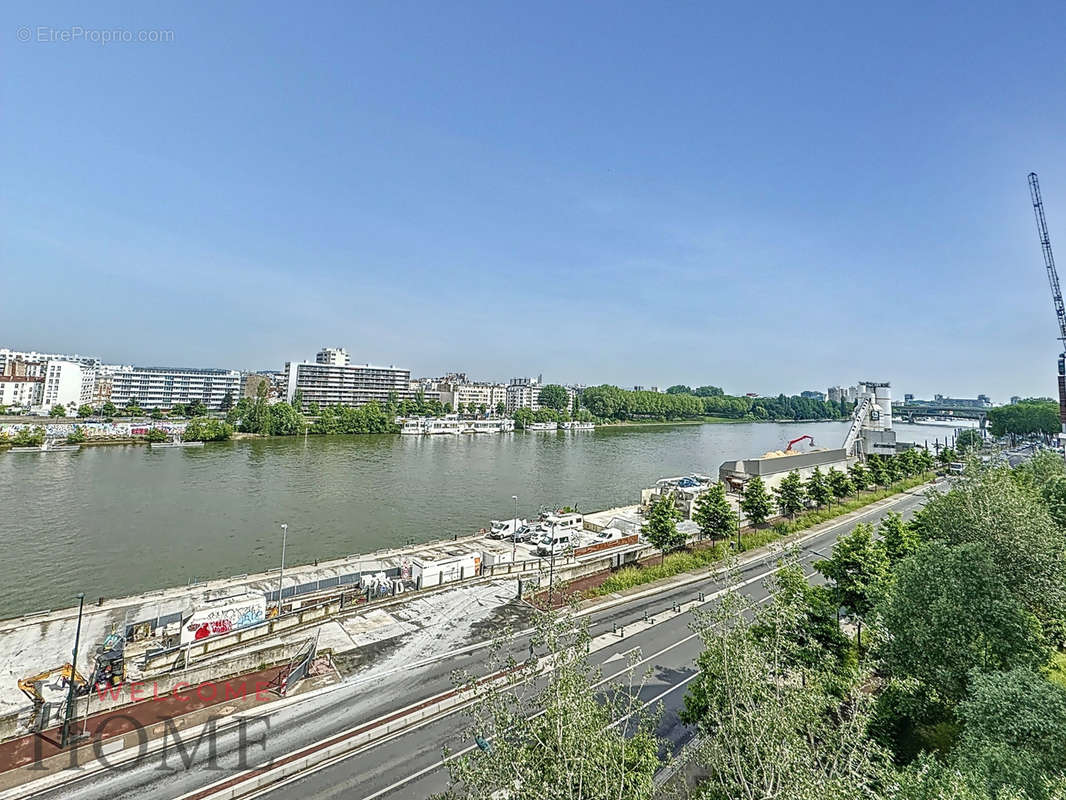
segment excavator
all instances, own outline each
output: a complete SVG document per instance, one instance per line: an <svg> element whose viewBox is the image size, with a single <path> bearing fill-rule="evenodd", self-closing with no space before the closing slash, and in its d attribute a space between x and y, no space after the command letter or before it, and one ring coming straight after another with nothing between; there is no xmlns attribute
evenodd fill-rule
<svg viewBox="0 0 1066 800"><path fill-rule="evenodd" d="M815 446L815 441L813 437L809 435L804 435L792 440L788 442L785 452L791 452L793 449L793 445L794 445L804 440L809 440L811 448Z"/></svg>
<svg viewBox="0 0 1066 800"><path fill-rule="evenodd" d="M41 684L58 674L61 686L66 687L73 681L77 694L84 694L89 688L86 679L68 662L59 667L53 668L28 677L22 678L17 681L18 687L33 701L33 709L31 724L35 721L45 701L41 693Z"/></svg>

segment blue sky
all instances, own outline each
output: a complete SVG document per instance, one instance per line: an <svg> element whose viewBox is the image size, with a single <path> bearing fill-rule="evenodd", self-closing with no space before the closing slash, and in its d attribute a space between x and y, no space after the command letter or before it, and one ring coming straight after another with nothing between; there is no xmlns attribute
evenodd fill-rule
<svg viewBox="0 0 1066 800"><path fill-rule="evenodd" d="M420 376L460 370L485 379L537 373L565 382L639 384L716 383L735 393L796 391L864 378L891 380L898 394L1054 394L1056 329L1028 197L1026 173L1039 171L1052 235L1066 267L1066 18L1053 3L760 4L754 10L703 3L431 3L252 4L8 4L1 13L0 250L7 299L0 315L0 346L89 353L122 362L276 369L325 345L345 345L355 361L404 365ZM74 30L173 31L170 43L41 41Z"/></svg>

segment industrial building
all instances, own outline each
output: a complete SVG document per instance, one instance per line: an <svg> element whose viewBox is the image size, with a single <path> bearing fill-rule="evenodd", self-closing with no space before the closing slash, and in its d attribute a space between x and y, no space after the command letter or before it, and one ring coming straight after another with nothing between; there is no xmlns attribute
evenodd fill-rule
<svg viewBox="0 0 1066 800"><path fill-rule="evenodd" d="M853 398L856 405L850 427L840 448L799 451L788 450L768 453L761 457L724 462L719 469L719 480L725 484L728 491L740 492L752 477L759 475L770 490L777 486L788 473L795 470L806 480L816 467L824 471L833 468L844 471L855 459L873 454L894 455L898 448L895 432L892 428L892 403L890 383L877 381L862 381L852 388L830 387L829 397Z"/></svg>

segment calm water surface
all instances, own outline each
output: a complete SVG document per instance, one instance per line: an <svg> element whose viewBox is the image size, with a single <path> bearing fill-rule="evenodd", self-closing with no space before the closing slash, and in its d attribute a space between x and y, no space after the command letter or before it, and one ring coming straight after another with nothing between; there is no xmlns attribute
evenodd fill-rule
<svg viewBox="0 0 1066 800"><path fill-rule="evenodd" d="M575 505L586 512L638 502L640 489L663 477L695 472L714 475L722 460L760 455L803 433L812 433L820 446L837 447L847 431L844 423L795 424L694 425L605 429L590 432L528 433L458 437L350 436L246 440L185 450L124 446L84 448L76 453L0 454L0 480L8 504L0 522L0 618L38 609L65 606L79 590L91 598L131 594L202 579L270 569L280 560L280 523L289 523L287 562L297 564L471 532L513 512L512 495L518 494L523 517L545 506ZM899 425L899 439L922 442L952 436L949 428Z"/></svg>

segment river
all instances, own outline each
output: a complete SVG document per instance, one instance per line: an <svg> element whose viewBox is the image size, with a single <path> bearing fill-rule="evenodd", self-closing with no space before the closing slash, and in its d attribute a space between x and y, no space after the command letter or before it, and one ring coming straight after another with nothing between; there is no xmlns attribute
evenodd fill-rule
<svg viewBox="0 0 1066 800"><path fill-rule="evenodd" d="M6 503L0 526L0 619L44 608L69 606L79 590L89 598L122 596L203 579L268 570L279 562L282 523L288 523L287 563L303 563L475 531L495 518L513 515L512 495L518 495L520 515L534 515L541 507L570 505L589 511L638 502L640 489L663 477L697 472L714 476L723 460L758 456L805 432L813 435L819 446L839 447L847 428L846 423L792 424L763 423L620 427L581 432L421 437L385 435L253 439L207 445L203 448L152 450L143 446L96 446L74 452L0 453L0 481ZM952 436L951 428L899 424L899 440L923 442Z"/></svg>

